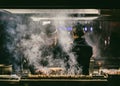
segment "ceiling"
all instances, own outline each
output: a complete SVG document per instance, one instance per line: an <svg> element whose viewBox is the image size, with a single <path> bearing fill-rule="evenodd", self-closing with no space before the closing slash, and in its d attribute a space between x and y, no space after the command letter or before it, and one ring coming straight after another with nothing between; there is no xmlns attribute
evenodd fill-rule
<svg viewBox="0 0 120 86"><path fill-rule="evenodd" d="M60 19L65 18L64 17L66 14L71 18L67 18L67 19L82 20L92 20L93 17L93 19L104 20L115 20L119 21L120 19L120 9L3 9L10 12L14 14L20 15L23 14L27 14L33 16L31 17L35 17L39 19L50 19L56 17L56 15L61 16L59 17L63 17L61 18ZM59 18L56 18L58 19L59 19Z"/></svg>
<svg viewBox="0 0 120 86"><path fill-rule="evenodd" d="M31 16L29 17L33 17L31 18L36 21L37 20L42 20L51 19L55 19L62 20L60 19L73 20L92 20L98 18L100 14L100 10L98 9L3 9L10 12L14 14L20 15L25 14Z"/></svg>

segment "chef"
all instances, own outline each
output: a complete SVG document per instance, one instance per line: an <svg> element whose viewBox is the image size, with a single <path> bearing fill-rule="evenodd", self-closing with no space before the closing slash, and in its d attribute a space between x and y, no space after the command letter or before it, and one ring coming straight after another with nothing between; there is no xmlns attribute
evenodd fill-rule
<svg viewBox="0 0 120 86"><path fill-rule="evenodd" d="M46 24L42 26L41 32L41 36L44 41L44 42L43 44L39 50L41 51L41 57L39 58L42 58L38 61L40 66L39 68L35 67L34 64L32 64L29 66L30 68L31 73L36 74L49 74L50 72L51 71L55 71L53 72L57 71L61 71L61 64L59 64L60 62L58 61L63 61L61 62L66 63L65 67L67 68L68 64L67 66L68 55L63 51L65 50L62 50L62 46L60 44L58 40L58 32L56 28L53 24ZM51 65L49 61L51 60L55 61L57 62L53 62L52 65ZM51 67L56 67L54 68L49 68Z"/></svg>

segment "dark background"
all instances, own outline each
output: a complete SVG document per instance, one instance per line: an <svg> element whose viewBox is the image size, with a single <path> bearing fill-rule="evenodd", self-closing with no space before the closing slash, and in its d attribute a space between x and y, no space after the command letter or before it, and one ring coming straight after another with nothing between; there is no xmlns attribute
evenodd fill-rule
<svg viewBox="0 0 120 86"><path fill-rule="evenodd" d="M0 0L0 8L30 8L28 9L33 8L119 8L119 5L117 0L110 0L112 1L108 0Z"/></svg>

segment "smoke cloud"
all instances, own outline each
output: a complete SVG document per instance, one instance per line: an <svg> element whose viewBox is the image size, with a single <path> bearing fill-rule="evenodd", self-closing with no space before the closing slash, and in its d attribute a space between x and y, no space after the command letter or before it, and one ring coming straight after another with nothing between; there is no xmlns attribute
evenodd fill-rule
<svg viewBox="0 0 120 86"><path fill-rule="evenodd" d="M47 70L47 67L62 67L60 68L66 69L66 67L67 63L71 66L70 67L66 72L68 74L80 74L82 70L82 67L78 67L78 62L77 64L76 58L72 52L70 51L72 47L71 43L72 41L72 39L69 32L65 29L60 30L59 26L60 27L63 27L72 26L70 22L70 24L64 20L52 20L53 23L56 27L58 32L58 36L59 42L61 45L64 51L65 52L69 55L69 59L65 64L64 59L53 59L52 56L53 56L52 53L48 52L46 53L50 55L46 57L42 57L41 54L42 49L45 42L40 33L42 28L40 23L36 21L34 21L28 18L28 21L26 20L28 16L24 15L21 17L22 16L17 16L16 21L17 19L17 24L13 23L15 22L7 22L9 23L6 28L10 28L5 32L7 32L9 36L7 37L10 39L10 43L9 41L6 46L10 53L12 53L11 62L13 64L15 71L16 72L20 72L23 68L24 67L23 64L25 64L24 58L29 61L29 65L33 65L37 68L44 68L46 70ZM68 17L67 14L63 13L59 12L61 13L58 13L54 14L55 18ZM39 64L41 60L46 60L48 61L48 65L45 68L43 66ZM15 27L11 27L11 25L13 25L15 24ZM94 47L93 44L92 46ZM74 21L73 22L74 24Z"/></svg>

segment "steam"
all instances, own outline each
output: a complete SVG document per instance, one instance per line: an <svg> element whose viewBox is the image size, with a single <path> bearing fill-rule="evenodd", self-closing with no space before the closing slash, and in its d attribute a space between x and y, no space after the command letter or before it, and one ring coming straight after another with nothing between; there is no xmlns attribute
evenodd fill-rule
<svg viewBox="0 0 120 86"><path fill-rule="evenodd" d="M99 47L100 43L99 45L101 36L98 36L96 35L92 32L89 33L85 34L85 38L87 42L91 47L92 45L93 51L93 55L92 56L93 58L97 58L97 59L101 57L101 53L99 48L100 46Z"/></svg>
<svg viewBox="0 0 120 86"><path fill-rule="evenodd" d="M17 16L17 21L21 21L15 25L17 26L15 27L11 27L9 26L13 23L11 22L9 22L9 25L7 25L7 32L9 35L9 39L12 41L7 43L7 47L9 51L12 55L11 59L11 63L13 64L15 72L19 72L23 70L24 66L27 60L29 63L29 65L34 65L36 69L37 68L48 70L47 67L60 67L68 70L62 73L73 74L80 74L82 69L81 67L78 67L77 63L76 58L72 52L70 51L72 47L71 43L72 41L71 37L67 30L59 30L58 28L59 26L63 26L65 27L70 25L67 25L66 20L61 20L63 21L57 20L53 20L54 24L56 27L58 31L58 36L59 42L61 45L64 51L68 54L69 58L70 59L66 62L65 63L65 59L56 59L52 58L53 56L53 54L52 53L48 51L48 53L46 50L46 54L49 56L43 57L42 56L42 52L44 43L45 43L43 39L42 34L40 32L41 28L42 29L39 23L31 20L27 23L25 23L23 17L21 17ZM57 13L55 14L56 18L65 17L67 17L67 15L62 13ZM39 64L42 60L46 61L47 60L48 64L45 68L44 66ZM71 66L68 68L66 68L67 63L68 64ZM26 17L28 16L24 16L24 18Z"/></svg>
<svg viewBox="0 0 120 86"><path fill-rule="evenodd" d="M73 38L72 40L70 33L65 29L62 30L59 30L59 35L58 33L59 37L59 41L62 46L63 50L67 53L68 56L69 54L69 59L68 63L70 66L70 67L67 72L69 73L67 74L80 74L82 70L82 68L78 67L77 63L78 65L76 58L73 53L72 51L71 53L72 45L71 43L73 42ZM56 27L62 26L63 27L72 26L67 24L69 23L66 23L66 20L61 20L57 21L59 20L54 20ZM68 17L67 14L63 13L58 13L55 18L57 19L58 18L63 18L61 17L67 18Z"/></svg>

